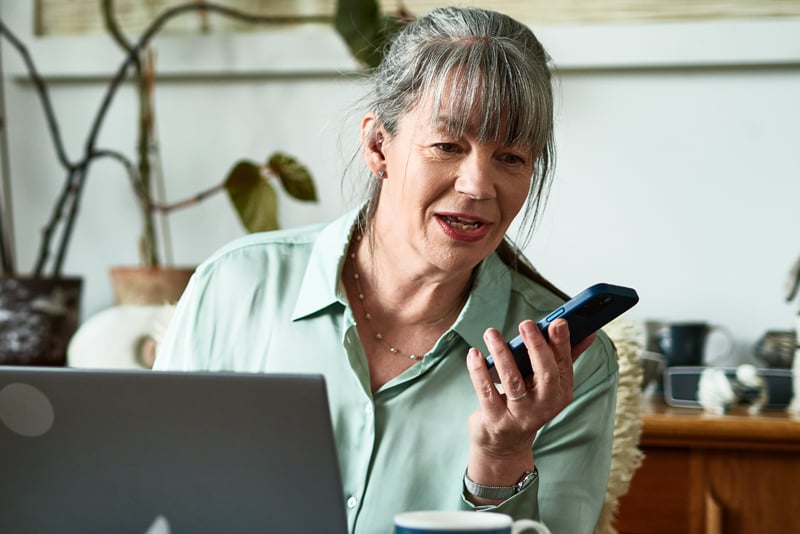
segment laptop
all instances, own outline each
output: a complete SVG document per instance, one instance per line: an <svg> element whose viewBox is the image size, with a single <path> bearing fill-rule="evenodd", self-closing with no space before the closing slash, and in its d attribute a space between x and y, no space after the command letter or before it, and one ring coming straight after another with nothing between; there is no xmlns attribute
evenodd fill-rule
<svg viewBox="0 0 800 534"><path fill-rule="evenodd" d="M155 534L261 532L269 533L300 532L347 533L343 493L324 379L317 375L301 375L92 370L64 368L0 367L0 532L49 534L57 532Z"/></svg>

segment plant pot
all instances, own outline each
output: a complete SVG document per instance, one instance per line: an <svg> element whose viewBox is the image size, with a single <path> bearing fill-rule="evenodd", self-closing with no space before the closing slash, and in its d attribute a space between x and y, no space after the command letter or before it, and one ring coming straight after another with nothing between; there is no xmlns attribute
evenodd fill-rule
<svg viewBox="0 0 800 534"><path fill-rule="evenodd" d="M82 278L45 278L1 277L0 282L0 365L64 366L66 362L66 350L70 339L76 330L79 318L82 283Z"/></svg>
<svg viewBox="0 0 800 534"><path fill-rule="evenodd" d="M169 267L113 267L110 272L111 280L116 304L123 305L153 305L174 304L182 294L195 268Z"/></svg>

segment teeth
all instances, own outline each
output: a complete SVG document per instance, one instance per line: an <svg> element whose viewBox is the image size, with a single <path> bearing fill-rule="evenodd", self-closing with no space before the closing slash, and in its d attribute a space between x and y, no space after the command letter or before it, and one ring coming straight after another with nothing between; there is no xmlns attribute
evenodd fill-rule
<svg viewBox="0 0 800 534"><path fill-rule="evenodd" d="M444 219L448 224L450 226L456 229L463 230L474 230L478 228L482 223L473 220L460 217L444 217Z"/></svg>

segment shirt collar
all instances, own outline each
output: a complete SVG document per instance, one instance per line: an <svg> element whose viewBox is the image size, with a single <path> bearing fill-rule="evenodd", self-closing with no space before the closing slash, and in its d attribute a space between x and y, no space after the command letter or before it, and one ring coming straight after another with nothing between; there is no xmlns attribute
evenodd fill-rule
<svg viewBox="0 0 800 534"><path fill-rule="evenodd" d="M323 228L315 241L291 320L297 320L317 312L338 302L343 304L347 301L340 288L340 275L353 227L356 223L361 207L346 213ZM510 298L511 282L510 271L497 254L493 253L479 264L475 281L469 297L453 328L469 345L480 349L484 353L488 353L482 337L484 330L491 326L502 329L505 323Z"/></svg>
<svg viewBox="0 0 800 534"><path fill-rule="evenodd" d="M347 300L341 292L339 283L341 269L348 246L351 233L356 222L360 208L349 211L329 224L324 226L315 240L292 316L292 320L297 320L321 310L338 302L343 303Z"/></svg>

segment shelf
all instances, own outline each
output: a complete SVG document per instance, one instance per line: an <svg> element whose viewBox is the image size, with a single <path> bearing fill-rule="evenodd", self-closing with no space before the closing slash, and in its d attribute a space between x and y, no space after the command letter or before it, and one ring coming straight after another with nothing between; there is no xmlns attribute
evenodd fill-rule
<svg viewBox="0 0 800 534"><path fill-rule="evenodd" d="M685 446L726 449L734 447L738 449L800 451L800 417L793 416L782 410L766 410L760 415L749 415L744 407L737 407L728 415L717 415L706 413L701 409L669 407L662 402L646 402L642 409L643 430L641 442L643 446Z"/></svg>

